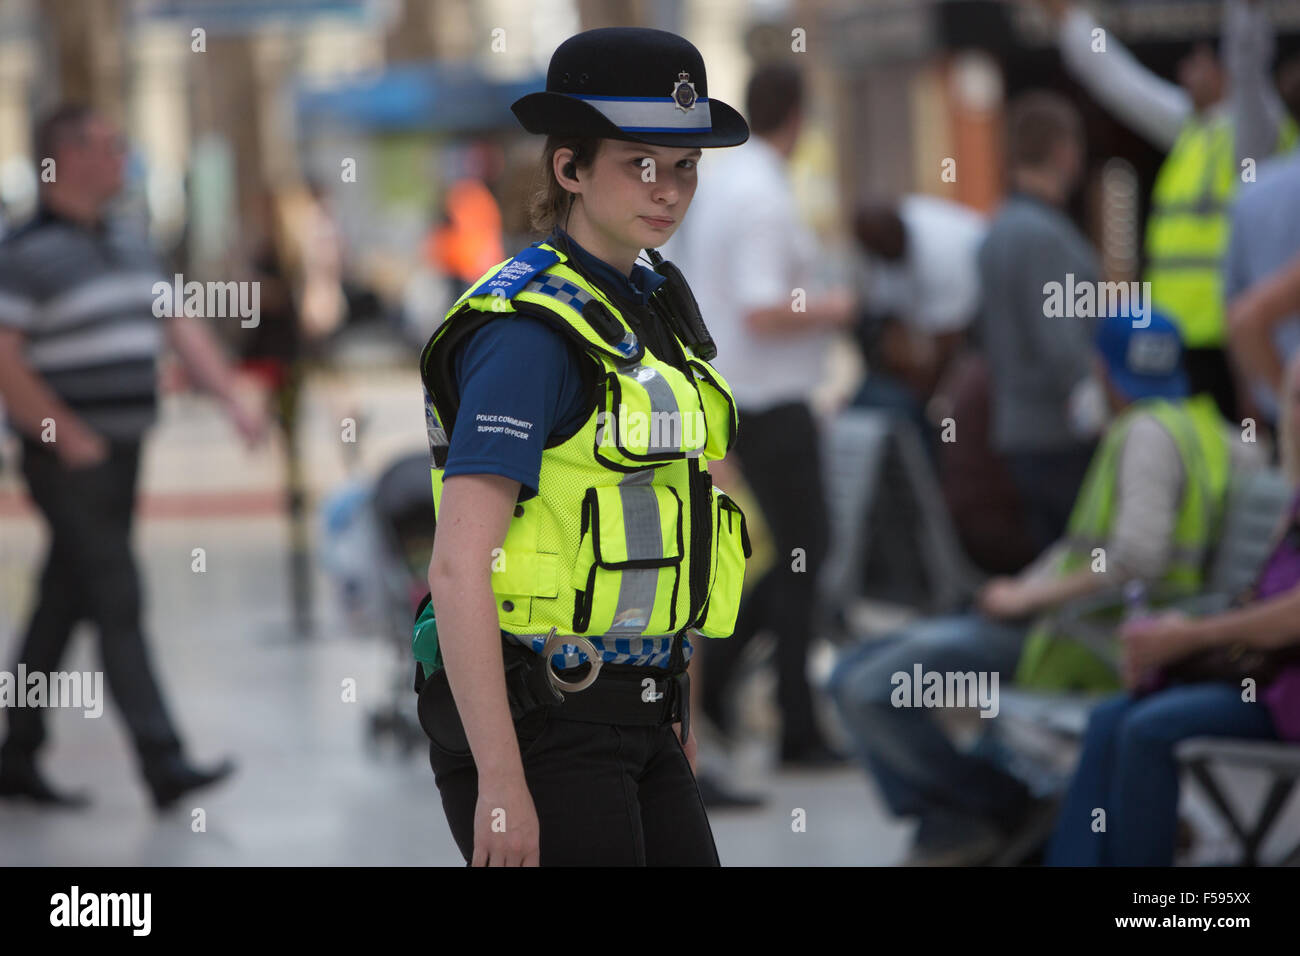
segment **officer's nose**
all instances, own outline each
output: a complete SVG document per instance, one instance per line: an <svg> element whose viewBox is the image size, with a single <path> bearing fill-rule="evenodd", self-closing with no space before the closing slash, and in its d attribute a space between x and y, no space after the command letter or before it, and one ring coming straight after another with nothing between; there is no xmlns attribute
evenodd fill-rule
<svg viewBox="0 0 1300 956"><path fill-rule="evenodd" d="M679 194L675 171L657 178L652 191L652 198L657 202L661 201L667 205L672 205L677 202Z"/></svg>

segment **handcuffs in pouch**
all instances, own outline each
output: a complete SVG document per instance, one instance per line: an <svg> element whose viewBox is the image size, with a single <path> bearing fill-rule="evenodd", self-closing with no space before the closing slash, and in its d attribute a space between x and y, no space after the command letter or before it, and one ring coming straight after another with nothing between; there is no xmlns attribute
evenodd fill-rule
<svg viewBox="0 0 1300 956"><path fill-rule="evenodd" d="M540 655L521 647L503 644L507 695L512 718L517 722L542 707L561 705L565 694L583 691L596 680L603 664L600 654L586 636L559 635L553 626ZM444 666L437 669L424 683L419 692L417 708L419 721L426 734L443 750L460 755L470 755L470 748ZM559 652L565 644L573 645L586 654L590 667L589 673L577 681L562 680L551 664L551 655Z"/></svg>

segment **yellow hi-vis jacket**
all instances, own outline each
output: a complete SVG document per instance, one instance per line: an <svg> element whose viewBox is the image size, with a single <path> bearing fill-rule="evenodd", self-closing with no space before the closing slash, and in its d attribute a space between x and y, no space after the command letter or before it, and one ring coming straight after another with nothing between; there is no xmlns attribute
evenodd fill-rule
<svg viewBox="0 0 1300 956"><path fill-rule="evenodd" d="M1220 348L1225 340L1224 310L1221 262L1227 247L1229 227L1228 206L1239 181L1231 119L1218 117L1209 120L1194 118L1185 124L1156 178L1145 238L1146 264L1145 280L1150 282L1152 305L1169 316L1179 329L1187 348Z"/></svg>
<svg viewBox="0 0 1300 956"><path fill-rule="evenodd" d="M1091 566L1113 531L1120 460L1133 421L1140 415L1153 414L1174 439L1183 466L1184 484L1173 532L1169 562L1160 581L1152 582L1163 599L1192 595L1200 588L1207 558L1218 536L1227 497L1231 467L1230 436L1211 396L1202 394L1184 400L1145 399L1132 404L1109 428L1085 476L1067 525L1067 549L1062 552L1052 572L1063 576ZM1026 641L1017 670L1016 683L1021 686L1057 690L1109 690L1119 688L1118 674L1090 648L1056 633L1056 616L1050 613L1037 619Z"/></svg>
<svg viewBox="0 0 1300 956"><path fill-rule="evenodd" d="M672 335L680 356L656 356L643 344L610 298L567 264L567 255L543 241L490 270L455 303L424 349L420 369L432 412L429 421L434 503L440 509L447 449L457 421L453 355L457 342L487 322L516 312L542 318L564 333L590 361L590 414L577 433L543 450L537 496L516 506L500 553L493 556L491 580L501 629L526 639L549 634L650 638L680 635L689 627L707 637L728 638L734 629L750 545L743 513L730 497L713 485L705 461L724 457L735 441L740 422L730 388L722 376Z"/></svg>

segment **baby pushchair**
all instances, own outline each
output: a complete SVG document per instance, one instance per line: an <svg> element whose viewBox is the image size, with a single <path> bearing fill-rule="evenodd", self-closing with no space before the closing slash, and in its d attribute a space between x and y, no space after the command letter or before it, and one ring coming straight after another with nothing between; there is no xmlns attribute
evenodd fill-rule
<svg viewBox="0 0 1300 956"><path fill-rule="evenodd" d="M405 756L428 740L417 720L413 691L414 665L411 650L412 625L417 607L427 590L427 570L434 538L435 512L432 496L429 457L426 451L403 456L389 465L375 481L370 497L370 509L375 531L376 568L382 603L381 625L385 640L392 646L395 658L387 702L369 714L368 739L373 748L390 738L397 750Z"/></svg>

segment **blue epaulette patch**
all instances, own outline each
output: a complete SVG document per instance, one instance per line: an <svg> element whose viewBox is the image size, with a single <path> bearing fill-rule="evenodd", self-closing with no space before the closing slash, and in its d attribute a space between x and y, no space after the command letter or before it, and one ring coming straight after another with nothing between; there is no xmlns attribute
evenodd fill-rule
<svg viewBox="0 0 1300 956"><path fill-rule="evenodd" d="M555 251L534 246L523 250L501 268L487 281L475 288L473 295L493 294L508 299L512 298L537 275L543 272L559 260L559 256Z"/></svg>

